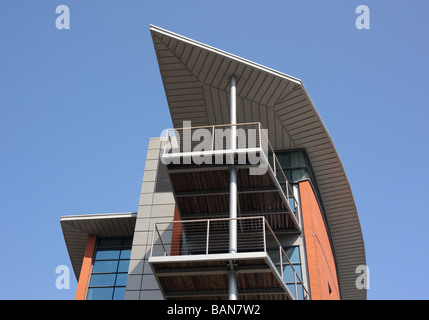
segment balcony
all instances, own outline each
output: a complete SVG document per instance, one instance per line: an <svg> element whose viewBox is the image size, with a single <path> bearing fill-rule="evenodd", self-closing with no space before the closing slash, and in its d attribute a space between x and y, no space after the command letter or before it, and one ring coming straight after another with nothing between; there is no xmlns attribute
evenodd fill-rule
<svg viewBox="0 0 429 320"><path fill-rule="evenodd" d="M161 159L165 166L172 188L181 220L220 217L227 217L229 208L229 168L233 166L238 169L238 216L265 216L274 230L284 230L290 232L301 232L299 217L297 210L298 206L292 189L269 141L267 133L258 122L232 125L223 125L196 127L188 127L167 130L163 143L161 154ZM235 148L231 148L231 130L237 138Z"/></svg>
<svg viewBox="0 0 429 320"><path fill-rule="evenodd" d="M227 299L228 293L228 274L232 271L236 272L238 277L238 295L241 300L293 300L297 297L308 299L308 293L302 281L297 274L265 217L241 217L233 220L237 220L237 252L229 254L229 239L228 239L230 219L205 219L165 222L159 222L154 225L150 257L148 261L150 265L165 299ZM294 279L294 286L292 290L284 283L286 268L289 275L293 271Z"/></svg>

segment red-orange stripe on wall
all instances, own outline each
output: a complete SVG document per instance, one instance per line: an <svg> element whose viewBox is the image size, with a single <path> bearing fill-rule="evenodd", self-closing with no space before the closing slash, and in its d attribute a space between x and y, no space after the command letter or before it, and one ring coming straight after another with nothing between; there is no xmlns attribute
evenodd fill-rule
<svg viewBox="0 0 429 320"><path fill-rule="evenodd" d="M86 248L81 268L75 299L76 300L85 300L91 271L93 258L97 237L97 236L91 233L88 237Z"/></svg>
<svg viewBox="0 0 429 320"><path fill-rule="evenodd" d="M181 246L182 234L182 224L180 223L173 223L172 237L171 246L171 250L170 254L173 256L176 255L180 255ZM176 204L174 212L174 221L180 221L180 217Z"/></svg>
<svg viewBox="0 0 429 320"><path fill-rule="evenodd" d="M328 235L319 205L311 185L309 181L301 181L299 185L305 239L307 259L311 296L312 300L336 300L340 299L337 275L334 257Z"/></svg>

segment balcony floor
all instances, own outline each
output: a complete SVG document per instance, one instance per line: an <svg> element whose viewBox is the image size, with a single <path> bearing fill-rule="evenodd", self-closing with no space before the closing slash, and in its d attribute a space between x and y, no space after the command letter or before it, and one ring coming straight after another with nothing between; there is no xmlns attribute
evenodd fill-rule
<svg viewBox="0 0 429 320"><path fill-rule="evenodd" d="M261 300L265 299L276 300L293 299L291 294L283 282L278 272L266 252L246 252L248 253L222 254L203 254L183 256L173 256L149 257L149 263L165 299L213 299L228 300L228 275L231 270L231 261L238 278L238 287L239 299L246 300Z"/></svg>

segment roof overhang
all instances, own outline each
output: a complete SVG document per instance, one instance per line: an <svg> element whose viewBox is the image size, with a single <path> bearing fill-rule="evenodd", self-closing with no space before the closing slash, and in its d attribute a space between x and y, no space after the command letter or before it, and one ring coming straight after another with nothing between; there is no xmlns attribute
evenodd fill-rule
<svg viewBox="0 0 429 320"><path fill-rule="evenodd" d="M234 55L152 25L150 29L172 119L173 126L180 129L183 125L183 121L191 121L192 126L216 125L229 123L229 82L232 75L236 77L237 107L237 123L260 122L264 128L268 130L270 143L277 150L296 148L306 149L313 169L331 239L334 255L336 260L341 299L366 299L366 290L357 289L355 283L357 266L366 264L363 236L352 192L342 164L331 137L304 86L301 80Z"/></svg>
<svg viewBox="0 0 429 320"><path fill-rule="evenodd" d="M77 279L79 279L80 271L87 243L88 235L94 234L100 237L133 236L137 213L109 213L107 214L97 214L79 215L65 216L61 217L60 221L64 238L74 272Z"/></svg>

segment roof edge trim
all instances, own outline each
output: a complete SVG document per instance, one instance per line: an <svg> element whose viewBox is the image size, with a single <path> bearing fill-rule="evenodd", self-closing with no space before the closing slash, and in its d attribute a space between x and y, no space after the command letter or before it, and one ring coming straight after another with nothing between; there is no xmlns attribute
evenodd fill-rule
<svg viewBox="0 0 429 320"><path fill-rule="evenodd" d="M289 81L293 82L301 86L303 85L301 80L276 70L243 58L239 56L230 53L194 40L183 36L165 29L152 25L150 25L150 31L161 33L164 35L178 39L187 43L201 48L212 52L216 54L221 54L229 58L231 58L243 63L245 63L251 66L280 77L284 78Z"/></svg>
<svg viewBox="0 0 429 320"><path fill-rule="evenodd" d="M136 218L138 213L134 212L126 212L124 213L110 213L94 214L76 215L62 216L60 219L61 222L71 221L78 220L85 220L104 219L125 218Z"/></svg>

